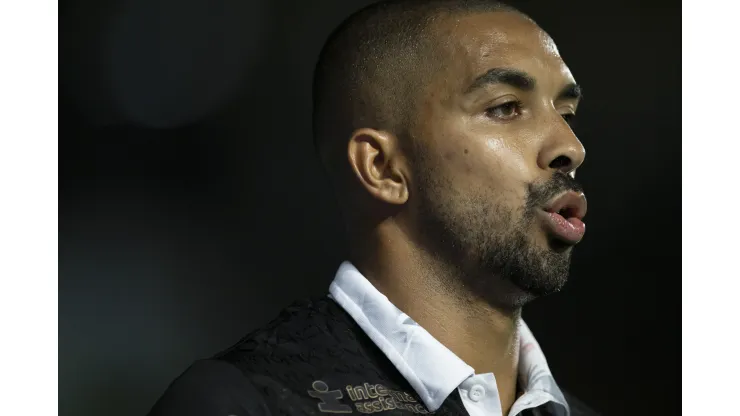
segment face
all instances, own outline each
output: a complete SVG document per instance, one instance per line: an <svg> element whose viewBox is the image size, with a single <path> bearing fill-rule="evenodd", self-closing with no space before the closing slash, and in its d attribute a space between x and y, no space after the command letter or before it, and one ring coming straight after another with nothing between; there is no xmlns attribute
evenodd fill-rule
<svg viewBox="0 0 740 416"><path fill-rule="evenodd" d="M574 179L576 168L584 161L585 151L567 122L576 113L580 91L551 39L532 22L512 13L488 13L450 18L435 29L441 41L439 52L445 64L422 90L408 134L412 145L409 207L412 227L420 243L458 269L464 285L492 303L518 306L535 297L558 291L567 279L572 247L582 238L585 227L581 221L586 209L582 189Z"/></svg>

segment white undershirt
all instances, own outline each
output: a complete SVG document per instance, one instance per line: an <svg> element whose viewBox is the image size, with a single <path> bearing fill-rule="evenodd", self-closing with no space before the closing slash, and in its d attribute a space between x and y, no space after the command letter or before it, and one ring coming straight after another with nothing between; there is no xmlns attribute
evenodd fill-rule
<svg viewBox="0 0 740 416"><path fill-rule="evenodd" d="M356 322L389 359L415 390L429 411L436 411L456 388L466 409L471 416L503 416L494 373L475 374L474 369L438 341L406 314L397 308L380 292L349 262L343 262L329 288L330 295ZM569 409L561 391L556 384L540 347L526 324L522 320L519 329L520 341L519 380L524 393L515 401L507 416L516 416L526 409L537 407L548 402L558 403L563 416L569 416Z"/></svg>

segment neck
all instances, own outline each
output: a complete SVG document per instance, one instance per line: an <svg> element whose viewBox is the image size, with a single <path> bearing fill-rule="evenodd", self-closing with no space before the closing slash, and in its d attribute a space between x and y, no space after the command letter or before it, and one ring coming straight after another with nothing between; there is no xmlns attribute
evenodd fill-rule
<svg viewBox="0 0 740 416"><path fill-rule="evenodd" d="M367 244L357 245L350 256L350 260L366 278L398 308L408 315L436 339L474 369L476 374L494 373L503 411L507 414L516 397L516 387L519 352L518 324L521 308L505 311L491 306L465 288L456 274L458 269L445 264L432 254L424 251L405 238L399 227L392 223L383 223L374 230Z"/></svg>

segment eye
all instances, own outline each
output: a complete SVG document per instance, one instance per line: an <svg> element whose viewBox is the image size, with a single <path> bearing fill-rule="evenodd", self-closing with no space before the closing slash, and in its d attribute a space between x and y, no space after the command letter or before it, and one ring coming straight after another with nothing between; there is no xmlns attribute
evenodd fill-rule
<svg viewBox="0 0 740 416"><path fill-rule="evenodd" d="M496 106L487 108L486 113L487 116L501 120L508 121L513 119L522 114L522 103L519 101L511 101Z"/></svg>
<svg viewBox="0 0 740 416"><path fill-rule="evenodd" d="M574 121L575 115L575 114L570 113L568 114L561 114L561 116L566 122L568 124L572 126Z"/></svg>

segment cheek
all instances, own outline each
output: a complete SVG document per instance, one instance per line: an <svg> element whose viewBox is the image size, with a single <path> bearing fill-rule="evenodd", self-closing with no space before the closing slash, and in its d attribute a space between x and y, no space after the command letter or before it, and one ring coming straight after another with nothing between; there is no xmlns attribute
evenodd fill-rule
<svg viewBox="0 0 740 416"><path fill-rule="evenodd" d="M528 141L521 131L493 134L459 120L457 123L439 123L436 127L425 132L430 139L427 149L431 155L437 154L437 160L442 162L443 171L460 187L470 187L495 191L515 191L518 195L520 187L523 193L532 178L531 154L529 154ZM518 139L512 140L512 136Z"/></svg>
<svg viewBox="0 0 740 416"><path fill-rule="evenodd" d="M522 200L526 197L527 183L529 170L526 163L524 152L504 140L494 139L484 139L472 141L458 141L461 146L449 147L441 150L444 166L444 174L448 176L456 189L463 192L472 192L483 195L488 199L512 208L522 206Z"/></svg>
<svg viewBox="0 0 740 416"><path fill-rule="evenodd" d="M493 191L506 191L518 193L519 189L526 189L530 174L530 170L523 150L510 142L505 140L494 138L478 140L476 145L471 147L468 152L459 158L462 165L461 171L474 186L491 189Z"/></svg>
<svg viewBox="0 0 740 416"><path fill-rule="evenodd" d="M484 141L484 147L481 153L481 161L489 167L489 173L498 176L509 177L513 180L522 180L527 177L529 169L526 161L524 149L502 139L496 138L489 138Z"/></svg>

